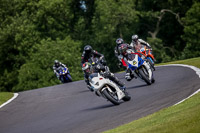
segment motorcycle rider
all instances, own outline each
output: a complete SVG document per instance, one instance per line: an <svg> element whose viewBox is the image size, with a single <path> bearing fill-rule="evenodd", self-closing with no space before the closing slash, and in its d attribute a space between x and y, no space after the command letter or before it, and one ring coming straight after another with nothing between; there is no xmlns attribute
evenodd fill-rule
<svg viewBox="0 0 200 133"><path fill-rule="evenodd" d="M124 55L119 51L119 49L122 45L126 47L124 47L127 51L128 49L133 52L134 52L134 50L132 46L126 43L125 44L122 38L118 38L116 41L116 45L117 44L114 51L115 51L115 55L118 59L119 61L119 65L120 67L124 67L124 65L122 65L121 59L122 59ZM129 81L135 76L130 74L131 73L129 69L126 69L125 79L128 81Z"/></svg>
<svg viewBox="0 0 200 133"><path fill-rule="evenodd" d="M109 66L104 66L104 65L100 63L93 65L88 62L85 62L82 66L82 70L84 71L85 77L86 80L85 80L87 84L87 86L90 90L91 91L95 91L91 88L93 87L91 86L88 79L90 74L95 73L99 73L104 77L109 79L114 82L119 86L121 90L125 91L126 88L122 82L120 81L119 80L117 77L115 77L113 73L111 73L108 67Z"/></svg>
<svg viewBox="0 0 200 133"><path fill-rule="evenodd" d="M114 48L115 56L118 58L119 62L119 66L122 67L121 58L120 57L121 55L119 51L119 48L121 44L126 44L128 49L133 49L133 47L126 43L123 42L125 41L121 38L118 38L116 41L116 47Z"/></svg>
<svg viewBox="0 0 200 133"><path fill-rule="evenodd" d="M134 47L132 48L136 51L140 51L141 48L145 46L150 49L152 49L149 43L148 43L143 40L138 38L138 35L132 35L132 41L130 45L132 47Z"/></svg>
<svg viewBox="0 0 200 133"><path fill-rule="evenodd" d="M142 52L145 46L146 46L146 47L153 56L152 52L152 48L149 43L148 43L143 40L138 38L138 35L133 35L132 37L132 41L130 45L132 46L135 51L141 51ZM154 64L153 62L156 62L156 59L154 58L150 58L154 61L151 62Z"/></svg>
<svg viewBox="0 0 200 133"><path fill-rule="evenodd" d="M127 64L128 60L128 59L132 59L130 57L132 52L135 52L131 49L132 50L129 49L127 44L124 44L120 45L118 49L119 51L119 52L122 56L121 55L119 60L122 62L122 63L125 68L126 66L126 70L125 79L128 81L132 81L130 80L134 78L134 76L131 71L128 67L128 62Z"/></svg>
<svg viewBox="0 0 200 133"><path fill-rule="evenodd" d="M98 51L93 50L91 46L90 45L86 45L84 48L83 55L82 53L82 58L81 62L82 68L84 68L86 64L83 64L87 62L94 64L92 65L97 65L99 68L99 70L103 69L102 70L106 69L102 67L104 67L108 68L106 71L103 72L106 72L105 75L107 77L111 80L115 82L117 83L115 84L117 84L124 89L125 89L124 85L122 84L124 83L122 83L110 72L108 66L106 66L106 61L104 59L104 55L97 52ZM84 69L83 72L84 70L84 75L85 81L87 85L87 87L91 90L92 90L91 87L91 85L89 83L88 76L89 76L87 72ZM95 63L94 59L97 58L101 61L101 63L95 64L94 61Z"/></svg>
<svg viewBox="0 0 200 133"><path fill-rule="evenodd" d="M54 63L53 67L54 73L55 73L57 78L60 80L61 80L60 77L59 70L64 67L67 67L65 66L67 65L63 64L57 60L55 60Z"/></svg>
<svg viewBox="0 0 200 133"><path fill-rule="evenodd" d="M95 50L94 51L90 45L86 45L84 48L84 50L82 54L81 61L81 65L82 65L86 62L90 62L88 61L93 62L92 59L95 58L99 58L100 60L104 58L104 55L100 53Z"/></svg>

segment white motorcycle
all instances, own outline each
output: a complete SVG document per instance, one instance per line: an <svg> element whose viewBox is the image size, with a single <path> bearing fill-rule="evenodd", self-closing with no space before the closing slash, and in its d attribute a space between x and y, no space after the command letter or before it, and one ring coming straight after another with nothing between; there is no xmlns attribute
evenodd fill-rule
<svg viewBox="0 0 200 133"><path fill-rule="evenodd" d="M105 78L98 73L92 73L89 77L89 81L91 86L94 91L95 91L96 95L101 96L105 98L115 105L119 105L123 99L124 102L125 101L129 101L131 98L126 91L122 91L114 82L107 78Z"/></svg>

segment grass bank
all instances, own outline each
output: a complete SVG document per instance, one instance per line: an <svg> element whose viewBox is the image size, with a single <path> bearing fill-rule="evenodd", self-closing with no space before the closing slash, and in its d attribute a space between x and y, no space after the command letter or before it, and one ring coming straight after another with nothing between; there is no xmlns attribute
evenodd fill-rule
<svg viewBox="0 0 200 133"><path fill-rule="evenodd" d="M11 98L13 97L13 93L9 92L0 92L0 105L1 105L7 101Z"/></svg>
<svg viewBox="0 0 200 133"><path fill-rule="evenodd" d="M194 58L183 60L176 61L165 63L161 63L157 65L161 65L174 64L183 64L190 65L200 68L200 57L196 57L198 58Z"/></svg>
<svg viewBox="0 0 200 133"><path fill-rule="evenodd" d="M105 133L199 133L200 131L200 93L199 93L188 99L182 103L178 105L169 107L161 110L155 113L127 124L121 126L117 128L104 132ZM200 57L196 58L194 58L190 59L177 61L166 63L159 64L157 65L176 64L181 64L192 65L197 67L200 68Z"/></svg>

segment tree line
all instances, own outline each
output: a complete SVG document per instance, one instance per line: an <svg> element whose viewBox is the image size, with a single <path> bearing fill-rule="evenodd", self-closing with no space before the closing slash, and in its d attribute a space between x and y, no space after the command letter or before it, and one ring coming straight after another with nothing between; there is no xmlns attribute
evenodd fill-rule
<svg viewBox="0 0 200 133"><path fill-rule="evenodd" d="M82 51L85 45L90 45L96 50L104 55L112 72L116 72L120 70L117 66L117 59L114 55L115 40L120 37L124 39L127 43L131 43L131 35L136 34L141 38L145 40L153 47L153 51L158 63L163 62L200 56L200 2L196 0L122 0L37 0L0 0L0 77L0 91L20 91L33 89L57 84L61 83L57 79L53 72L52 68L55 58L68 66L74 81L83 79L83 73L80 64Z"/></svg>

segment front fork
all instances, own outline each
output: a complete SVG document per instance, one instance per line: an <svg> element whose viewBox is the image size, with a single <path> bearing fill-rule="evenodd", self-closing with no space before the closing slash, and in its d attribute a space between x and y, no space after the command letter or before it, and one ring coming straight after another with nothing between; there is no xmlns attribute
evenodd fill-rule
<svg viewBox="0 0 200 133"><path fill-rule="evenodd" d="M147 71L148 71L149 79L150 81L152 78L152 71L150 67L150 64L145 61L143 65L144 65Z"/></svg>

